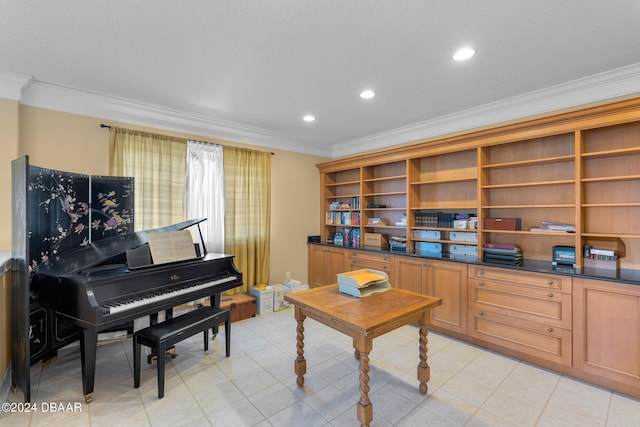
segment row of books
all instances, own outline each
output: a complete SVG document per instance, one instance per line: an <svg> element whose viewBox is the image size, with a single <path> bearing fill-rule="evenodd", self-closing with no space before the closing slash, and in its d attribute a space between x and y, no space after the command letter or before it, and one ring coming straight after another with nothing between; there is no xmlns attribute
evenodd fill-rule
<svg viewBox="0 0 640 427"><path fill-rule="evenodd" d="M584 246L584 254L585 258L597 260L611 261L615 261L617 258L617 252L612 249L596 248L589 246Z"/></svg>
<svg viewBox="0 0 640 427"><path fill-rule="evenodd" d="M398 236L391 236L389 240L390 249L391 251L400 252L406 252L406 241L407 241L406 237Z"/></svg>
<svg viewBox="0 0 640 427"><path fill-rule="evenodd" d="M360 197L351 197L349 202L343 201L334 201L329 204L329 210L360 210Z"/></svg>
<svg viewBox="0 0 640 427"><path fill-rule="evenodd" d="M416 214L416 226L420 227L454 228L454 220L466 220L476 217L469 214L462 214L443 212L418 211Z"/></svg>
<svg viewBox="0 0 640 427"><path fill-rule="evenodd" d="M339 225L360 225L360 212L350 211L326 211L326 224Z"/></svg>
<svg viewBox="0 0 640 427"><path fill-rule="evenodd" d="M484 257L484 261L487 262L512 265L522 265L523 259L521 248L512 244L485 243L483 246Z"/></svg>
<svg viewBox="0 0 640 427"><path fill-rule="evenodd" d="M344 228L342 232L336 232L333 238L333 242L334 246L357 247L361 247L361 234L359 228Z"/></svg>

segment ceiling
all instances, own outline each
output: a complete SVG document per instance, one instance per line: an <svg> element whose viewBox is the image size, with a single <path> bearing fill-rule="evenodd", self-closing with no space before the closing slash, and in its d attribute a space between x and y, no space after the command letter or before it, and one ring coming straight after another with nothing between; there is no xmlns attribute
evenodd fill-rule
<svg viewBox="0 0 640 427"><path fill-rule="evenodd" d="M441 1L409 0L247 0L243 1L105 0L83 1L65 0L0 0L0 71L29 77L20 94L21 103L186 131L198 134L330 157L336 157L596 101L640 93L640 2L636 0L589 1L579 0L477 0ZM465 63L452 60L453 53L460 46L472 46L478 53ZM360 99L359 93L368 87L377 93L373 99ZM306 113L317 118L312 124L301 120Z"/></svg>

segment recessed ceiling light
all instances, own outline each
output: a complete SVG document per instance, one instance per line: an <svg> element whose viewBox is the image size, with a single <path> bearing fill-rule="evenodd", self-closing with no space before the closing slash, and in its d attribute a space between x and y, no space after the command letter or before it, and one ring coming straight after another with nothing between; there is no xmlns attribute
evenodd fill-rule
<svg viewBox="0 0 640 427"><path fill-rule="evenodd" d="M315 117L312 115L308 115L310 114L303 116L303 120L307 122L311 122L315 121Z"/></svg>
<svg viewBox="0 0 640 427"><path fill-rule="evenodd" d="M466 60L470 58L475 55L475 50L472 49L468 47L464 47L455 52L454 56L453 54L453 59L460 61Z"/></svg>
<svg viewBox="0 0 640 427"><path fill-rule="evenodd" d="M374 97L375 95L375 94L372 90L368 89L360 93L360 97L364 99L369 99Z"/></svg>

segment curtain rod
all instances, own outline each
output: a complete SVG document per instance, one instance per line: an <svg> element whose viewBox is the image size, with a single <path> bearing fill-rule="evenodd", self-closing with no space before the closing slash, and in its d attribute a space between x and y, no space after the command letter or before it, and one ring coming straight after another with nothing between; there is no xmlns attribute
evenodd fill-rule
<svg viewBox="0 0 640 427"><path fill-rule="evenodd" d="M111 129L111 125L106 125L108 124L101 123L100 126L100 128L106 128ZM275 153L274 152L270 152L271 155L275 155Z"/></svg>

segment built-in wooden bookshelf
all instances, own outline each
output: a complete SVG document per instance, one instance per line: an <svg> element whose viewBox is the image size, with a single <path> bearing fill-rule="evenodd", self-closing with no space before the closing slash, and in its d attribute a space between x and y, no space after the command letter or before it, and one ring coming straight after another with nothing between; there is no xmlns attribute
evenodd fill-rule
<svg viewBox="0 0 640 427"><path fill-rule="evenodd" d="M620 262L622 268L640 270L640 133L640 98L637 98L461 134L418 142L414 144L320 164L322 204L322 242L345 225L328 223L326 214L332 201L359 200L359 208L349 207L360 219L359 231L363 236L367 231L407 237L407 252L414 253L416 242L430 241L446 244L460 244L448 238L456 229L448 227L423 227L416 223L417 213L432 212L475 214L478 218L477 241L464 244L477 246L480 258L484 243L514 243L522 248L525 259L549 261L553 245L575 246L578 255L586 241L599 238L619 238L626 248L626 258ZM521 230L490 230L483 227L484 218L521 218ZM575 225L575 233L558 233L536 229L545 221ZM441 231L440 239L414 238L414 231L423 229ZM369 225L371 217L384 219L384 225ZM397 225L406 214L406 225ZM582 267L578 256L577 267Z"/></svg>

